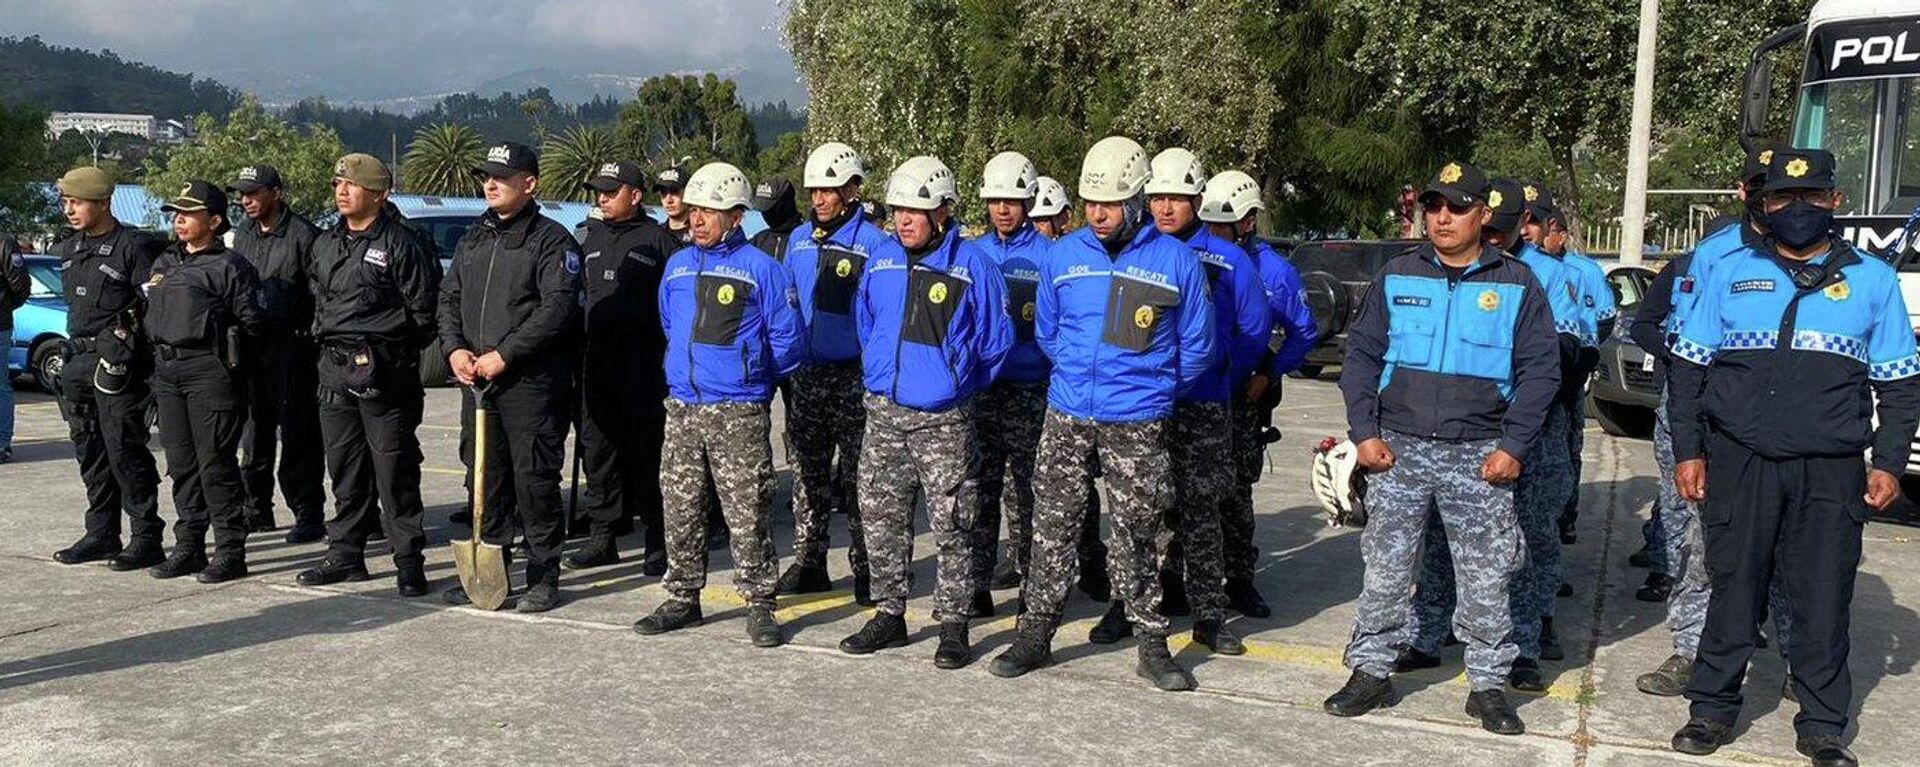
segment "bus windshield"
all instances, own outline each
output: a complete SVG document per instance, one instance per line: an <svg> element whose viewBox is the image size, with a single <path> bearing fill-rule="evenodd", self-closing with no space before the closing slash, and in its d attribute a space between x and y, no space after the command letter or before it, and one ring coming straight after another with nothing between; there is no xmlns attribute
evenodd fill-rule
<svg viewBox="0 0 1920 767"><path fill-rule="evenodd" d="M1847 198L1838 213L1855 215L1880 213L1869 191L1871 162L1875 143L1875 126L1882 81L1867 80L1815 84L1803 88L1794 131L1794 144L1799 147L1828 149L1837 160L1836 182Z"/></svg>

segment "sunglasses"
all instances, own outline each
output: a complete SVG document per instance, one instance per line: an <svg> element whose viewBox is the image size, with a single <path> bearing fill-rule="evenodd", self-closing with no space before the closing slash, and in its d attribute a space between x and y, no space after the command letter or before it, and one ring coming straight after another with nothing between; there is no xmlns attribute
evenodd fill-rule
<svg viewBox="0 0 1920 767"><path fill-rule="evenodd" d="M1786 190L1769 193L1762 197L1762 205L1770 212L1782 209L1796 202L1804 201L1821 208L1830 209L1836 208L1838 201L1833 189L1806 189L1804 190Z"/></svg>
<svg viewBox="0 0 1920 767"><path fill-rule="evenodd" d="M1443 198L1435 197L1422 202L1422 207L1427 214L1437 214L1443 209L1457 216L1466 214L1479 207L1478 203L1462 205Z"/></svg>

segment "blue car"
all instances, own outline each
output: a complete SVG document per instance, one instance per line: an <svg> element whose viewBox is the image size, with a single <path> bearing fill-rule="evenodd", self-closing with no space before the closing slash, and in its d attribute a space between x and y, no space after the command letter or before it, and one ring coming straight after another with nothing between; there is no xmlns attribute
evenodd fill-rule
<svg viewBox="0 0 1920 767"><path fill-rule="evenodd" d="M64 360L67 320L67 310L59 268L60 258L44 255L28 255L24 258L31 284L30 295L26 303L15 310L13 336L8 358L9 376L29 373L36 387L47 392L54 392Z"/></svg>

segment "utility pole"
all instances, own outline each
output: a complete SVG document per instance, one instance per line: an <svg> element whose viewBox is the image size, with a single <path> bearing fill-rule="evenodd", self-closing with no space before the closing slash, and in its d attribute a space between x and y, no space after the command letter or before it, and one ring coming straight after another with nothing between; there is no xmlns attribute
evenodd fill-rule
<svg viewBox="0 0 1920 767"><path fill-rule="evenodd" d="M1659 12L1659 0L1640 0L1640 12L1625 191L1619 259L1622 265L1638 265L1642 263L1647 190L1650 135Z"/></svg>

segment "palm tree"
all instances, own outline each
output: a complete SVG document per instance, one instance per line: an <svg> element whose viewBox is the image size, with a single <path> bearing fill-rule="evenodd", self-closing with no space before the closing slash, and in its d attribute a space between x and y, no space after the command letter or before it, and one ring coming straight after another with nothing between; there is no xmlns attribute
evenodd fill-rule
<svg viewBox="0 0 1920 767"><path fill-rule="evenodd" d="M559 200L593 202L592 193L582 188L582 183L592 176L602 164L626 159L633 154L613 126L574 126L546 142L541 151L542 177L540 187L542 197Z"/></svg>
<svg viewBox="0 0 1920 767"><path fill-rule="evenodd" d="M479 133L469 126L449 123L437 123L417 131L404 157L401 172L403 191L416 194L450 196L477 196L480 187L470 171L484 159L485 143Z"/></svg>

